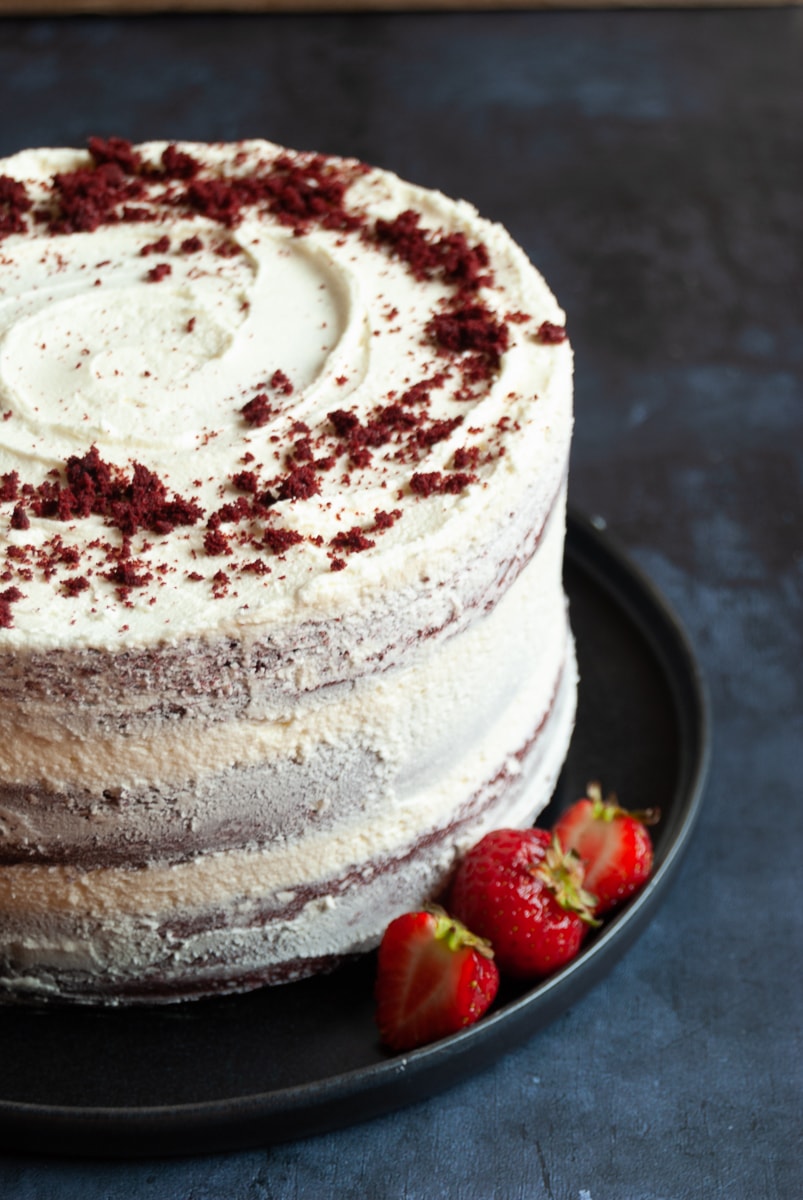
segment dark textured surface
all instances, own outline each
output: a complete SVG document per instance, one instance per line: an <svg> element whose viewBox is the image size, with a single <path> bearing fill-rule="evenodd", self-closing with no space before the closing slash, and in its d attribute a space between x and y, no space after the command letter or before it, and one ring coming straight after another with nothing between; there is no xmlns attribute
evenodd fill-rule
<svg viewBox="0 0 803 1200"><path fill-rule="evenodd" d="M54 1154L126 1157L245 1149L338 1129L427 1098L470 1077L564 1013L613 968L665 901L700 811L708 744L705 705L694 664L684 639L651 590L589 522L571 518L567 532L565 573L581 681L576 723L566 764L554 800L540 822L548 829L592 776L614 781L623 797L648 795L661 814L652 831L656 855L651 881L620 913L588 938L579 957L539 986L504 978L492 1013L459 1036L402 1057L389 1054L379 1044L373 1014L374 955L365 955L336 971L285 987L261 988L245 996L223 997L178 1006L101 1010L59 1004L45 1011L24 1005L0 1008L0 1149L37 1150L44 1142Z"/></svg>
<svg viewBox="0 0 803 1200"><path fill-rule="evenodd" d="M104 1200L387 1196L577 1200L797 1200L801 1193L801 907L798 895L803 727L800 679L802 628L803 331L801 327L803 14L792 9L771 11L20 21L0 23L0 154L33 144L78 144L89 132L210 139L263 134L292 145L358 155L472 201L509 226L546 274L567 310L577 355L577 425L571 486L573 503L602 515L679 611L697 646L714 701L714 759L700 826L675 887L654 923L609 977L567 1014L471 1082L413 1108L349 1130L277 1148L215 1158L126 1164L80 1163L7 1156L0 1161L0 1194L15 1198Z"/></svg>

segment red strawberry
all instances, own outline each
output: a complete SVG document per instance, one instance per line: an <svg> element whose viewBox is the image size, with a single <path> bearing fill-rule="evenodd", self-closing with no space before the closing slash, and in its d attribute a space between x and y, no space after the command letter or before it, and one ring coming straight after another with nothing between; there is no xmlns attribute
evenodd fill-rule
<svg viewBox="0 0 803 1200"><path fill-rule="evenodd" d="M597 898L595 912L604 913L621 903L643 884L651 871L653 860L653 846L646 826L658 819L657 810L650 810L640 813L630 813L620 807L613 795L604 802L599 784L588 784L587 797L579 800L562 815L554 827L554 832L564 849L576 851L585 866L585 885Z"/></svg>
<svg viewBox="0 0 803 1200"><path fill-rule="evenodd" d="M576 856L565 853L548 832L538 829L499 829L488 834L463 858L454 880L450 898L452 911L464 922L491 941L500 972L524 978L545 976L569 961L578 952L588 926L596 923L590 910L591 897L582 890L582 868Z"/></svg>
<svg viewBox="0 0 803 1200"><path fill-rule="evenodd" d="M430 910L407 913L389 923L379 949L376 988L376 1020L382 1041L396 1051L408 1050L453 1033L476 1021L490 1006L498 990L499 976L490 946L440 909L434 907Z"/></svg>

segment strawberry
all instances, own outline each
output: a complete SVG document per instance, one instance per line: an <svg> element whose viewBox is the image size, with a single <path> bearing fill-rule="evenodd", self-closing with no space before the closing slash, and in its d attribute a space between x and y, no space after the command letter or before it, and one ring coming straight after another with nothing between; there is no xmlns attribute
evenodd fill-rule
<svg viewBox="0 0 803 1200"><path fill-rule="evenodd" d="M544 977L576 956L589 925L596 924L590 907L593 899L582 890L582 866L575 855L565 853L549 833L540 829L499 829L488 834L461 860L450 893L451 910L464 922L491 941L500 971L519 978Z"/></svg>
<svg viewBox="0 0 803 1200"><path fill-rule="evenodd" d="M574 850L585 865L585 885L597 898L595 911L599 914L607 912L633 894L649 876L653 861L653 847L646 825L654 823L659 815L655 809L632 814L619 806L614 795L603 801L599 784L589 784L586 795L563 813L554 827L554 833L565 850Z"/></svg>
<svg viewBox="0 0 803 1200"><path fill-rule="evenodd" d="M376 1019L381 1039L390 1048L399 1051L408 1050L451 1034L476 1021L490 1006L498 990L499 976L490 946L434 905L430 910L406 913L390 923L385 932L379 949L376 988Z"/></svg>

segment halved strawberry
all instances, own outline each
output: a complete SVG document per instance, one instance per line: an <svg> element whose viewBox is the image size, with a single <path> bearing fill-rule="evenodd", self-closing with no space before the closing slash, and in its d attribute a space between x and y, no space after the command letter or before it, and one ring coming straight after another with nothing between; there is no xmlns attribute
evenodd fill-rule
<svg viewBox="0 0 803 1200"><path fill-rule="evenodd" d="M379 948L376 987L376 1020L381 1039L390 1048L399 1051L408 1050L454 1033L477 1020L491 1004L498 990L499 976L490 946L440 909L434 907L430 910L406 913L389 924Z"/></svg>
<svg viewBox="0 0 803 1200"><path fill-rule="evenodd" d="M454 914L492 943L500 972L523 978L545 977L576 956L589 925L597 924L590 908L593 898L584 892L582 867L576 855L566 853L547 831L540 829L498 829L486 835L464 857L457 870L448 901Z"/></svg>
<svg viewBox="0 0 803 1200"><path fill-rule="evenodd" d="M603 801L600 785L592 782L587 788L587 796L574 803L557 821L553 831L564 849L574 851L585 865L585 886L597 897L595 910L598 914L608 911L632 895L648 879L653 863L653 846L646 825L654 823L658 818L657 809L631 813L619 806L614 795Z"/></svg>

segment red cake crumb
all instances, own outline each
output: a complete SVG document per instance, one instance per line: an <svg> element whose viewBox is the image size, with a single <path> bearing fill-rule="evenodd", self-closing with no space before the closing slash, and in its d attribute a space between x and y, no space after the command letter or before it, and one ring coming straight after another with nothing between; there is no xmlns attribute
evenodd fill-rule
<svg viewBox="0 0 803 1200"><path fill-rule="evenodd" d="M417 279L426 279L436 276L466 292L473 291L492 282L487 249L482 243L470 247L464 233L437 234L420 226L420 214L412 210L406 210L391 221L377 219L374 229L377 240L390 246L394 255L406 262Z"/></svg>
<svg viewBox="0 0 803 1200"><path fill-rule="evenodd" d="M536 332L536 340L543 344L559 344L566 340L567 334L565 327L554 324L548 321L543 321Z"/></svg>
<svg viewBox="0 0 803 1200"><path fill-rule="evenodd" d="M204 548L207 554L211 556L217 556L228 555L232 553L228 538L217 529L209 529L204 536Z"/></svg>
<svg viewBox="0 0 803 1200"><path fill-rule="evenodd" d="M0 478L0 501L12 501L16 500L19 494L19 475L17 471L12 471L3 474Z"/></svg>
<svg viewBox="0 0 803 1200"><path fill-rule="evenodd" d="M271 375L270 384L271 388L279 392L284 395L291 395L294 390L293 384L284 372L278 369Z"/></svg>
<svg viewBox="0 0 803 1200"><path fill-rule="evenodd" d="M268 527L265 532L263 540L265 545L276 555L284 554L290 547L303 541L303 536L295 530L284 528Z"/></svg>
<svg viewBox="0 0 803 1200"><path fill-rule="evenodd" d="M179 150L174 144L170 144L164 150L161 156L162 175L170 179L190 179L199 173L201 166L198 160L186 152Z"/></svg>
<svg viewBox="0 0 803 1200"><path fill-rule="evenodd" d="M398 519L403 515L401 509L395 509L389 512L382 510L377 510L374 515L374 521L373 530L378 531L383 531L393 526Z"/></svg>
<svg viewBox="0 0 803 1200"><path fill-rule="evenodd" d="M427 331L437 345L447 351L458 354L474 350L492 370L498 368L502 354L509 346L509 331L506 324L498 320L484 305L471 304L436 314L427 324Z"/></svg>
<svg viewBox="0 0 803 1200"><path fill-rule="evenodd" d="M12 529L20 531L26 530L30 528L30 521L25 510L21 503L16 505L12 513L10 524Z"/></svg>
<svg viewBox="0 0 803 1200"><path fill-rule="evenodd" d="M235 474L231 479L232 485L239 490L247 493L256 494L259 487L259 483L257 475L252 471L245 470Z"/></svg>
<svg viewBox="0 0 803 1200"><path fill-rule="evenodd" d="M0 592L0 628L13 628L12 605L23 598L23 593L15 585Z"/></svg>
<svg viewBox="0 0 803 1200"><path fill-rule="evenodd" d="M240 409L241 414L249 425L260 428L268 423L274 412L270 404L268 397L265 393L259 393Z"/></svg>
<svg viewBox="0 0 803 1200"><path fill-rule="evenodd" d="M76 596L90 587L90 581L84 576L70 577L62 583L62 588L66 595L71 596Z"/></svg>
<svg viewBox="0 0 803 1200"><path fill-rule="evenodd" d="M425 498L435 494L455 494L463 490L476 480L476 475L462 472L443 473L438 471L430 472L414 473L410 481L410 488L416 494Z"/></svg>
<svg viewBox="0 0 803 1200"><path fill-rule="evenodd" d="M115 164L126 174L132 175L137 173L141 164L141 158L129 140L115 136L104 139L92 135L88 140L88 149L96 165Z"/></svg>
<svg viewBox="0 0 803 1200"><path fill-rule="evenodd" d="M468 469L473 470L477 466L480 455L480 448L477 446L465 447L456 449L453 457L454 467L459 470Z"/></svg>
<svg viewBox="0 0 803 1200"><path fill-rule="evenodd" d="M23 183L5 175L0 175L0 239L14 233L23 233L28 228L24 216L32 207L32 202Z"/></svg>
<svg viewBox="0 0 803 1200"><path fill-rule="evenodd" d="M144 587L154 579L153 572L143 568L142 564L136 561L128 560L123 560L105 574L104 578L117 585L118 598L126 601L132 589Z"/></svg>
<svg viewBox="0 0 803 1200"><path fill-rule="evenodd" d="M366 537L363 531L358 525L347 531L341 531L331 538L329 543L333 548L350 553L361 552L376 545L375 541Z"/></svg>
<svg viewBox="0 0 803 1200"><path fill-rule="evenodd" d="M157 241L145 245L139 250L140 256L144 257L154 253L158 253L163 254L168 252L171 244L169 236L163 234Z"/></svg>
<svg viewBox="0 0 803 1200"><path fill-rule="evenodd" d="M320 484L313 466L306 465L294 469L282 480L279 487L278 496L279 500L286 500L307 499L316 494L320 493Z"/></svg>
<svg viewBox="0 0 803 1200"><path fill-rule="evenodd" d="M463 423L463 416L457 416L450 419L437 420L427 427L417 431L416 438L418 445L425 447L433 445L448 438L456 428Z"/></svg>
<svg viewBox="0 0 803 1200"><path fill-rule="evenodd" d="M56 174L53 181L53 192L57 207L49 222L50 231L57 233L92 232L102 224L120 219L116 209L126 201L142 198L146 187L140 179L128 177L117 162L109 161L92 168ZM152 214L147 210L131 209L122 215L128 220L146 219Z"/></svg>
<svg viewBox="0 0 803 1200"><path fill-rule="evenodd" d="M164 263L160 263L149 269L147 273L147 281L156 283L159 282L164 278L172 273L172 268L170 264Z"/></svg>

